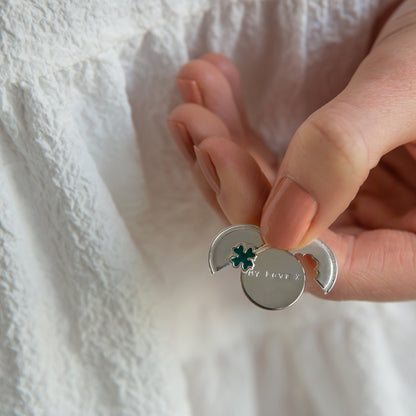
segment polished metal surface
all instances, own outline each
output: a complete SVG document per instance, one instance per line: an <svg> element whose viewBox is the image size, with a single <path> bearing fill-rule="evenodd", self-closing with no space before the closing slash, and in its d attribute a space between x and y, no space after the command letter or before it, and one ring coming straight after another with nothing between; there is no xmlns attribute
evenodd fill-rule
<svg viewBox="0 0 416 416"><path fill-rule="evenodd" d="M213 241L209 251L208 260L211 273L218 271L229 265L231 265L230 258L233 254L233 248L241 244L246 248L251 246L254 250L264 245L264 243L261 237L259 227L247 224L241 224L228 227L220 232Z"/></svg>
<svg viewBox="0 0 416 416"><path fill-rule="evenodd" d="M244 292L251 301L262 308L272 310L284 309L297 301L302 294L305 286L305 275L303 267L299 261L289 252L272 248L266 248L265 250L258 252L254 266L251 270L245 271L241 271L241 282Z"/></svg>
<svg viewBox="0 0 416 416"><path fill-rule="evenodd" d="M229 265L241 269L241 283L246 296L255 304L263 308L273 310L284 309L297 301L303 292L305 285L305 273L301 262L294 256L295 254L310 255L317 261L317 272L316 281L326 294L332 289L336 281L338 269L337 262L333 252L327 245L320 240L315 240L307 246L299 250L287 251L274 249L264 243L261 236L259 227L247 224L241 224L228 227L220 232L213 241L210 247L208 258L210 270L212 274Z"/></svg>
<svg viewBox="0 0 416 416"><path fill-rule="evenodd" d="M330 292L335 284L338 272L338 265L334 254L330 248L325 243L318 239L316 239L310 244L299 250L290 251L294 254L299 253L303 255L309 254L318 262L318 266L317 270L318 274L315 280L319 284L326 294Z"/></svg>

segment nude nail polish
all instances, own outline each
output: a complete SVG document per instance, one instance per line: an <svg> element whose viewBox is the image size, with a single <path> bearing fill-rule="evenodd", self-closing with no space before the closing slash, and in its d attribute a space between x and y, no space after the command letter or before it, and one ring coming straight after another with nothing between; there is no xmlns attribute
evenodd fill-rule
<svg viewBox="0 0 416 416"><path fill-rule="evenodd" d="M297 247L301 242L308 231L317 211L318 205L316 201L310 196L308 192L291 179L284 176L277 186L273 191L268 201L265 206L261 222L261 230L263 238L269 245L279 249L292 249Z"/></svg>
<svg viewBox="0 0 416 416"><path fill-rule="evenodd" d="M202 150L195 146L194 145L194 150L196 157L197 161L204 176L208 183L214 191L217 195L220 191L220 181L215 167L209 155L206 151Z"/></svg>
<svg viewBox="0 0 416 416"><path fill-rule="evenodd" d="M194 80L190 80L178 78L176 80L178 87L179 91L184 102L191 103L200 104L198 105L203 105L203 99L201 91L196 81Z"/></svg>
<svg viewBox="0 0 416 416"><path fill-rule="evenodd" d="M170 132L176 144L180 150L189 163L193 164L196 159L195 154L193 148L194 145L191 137L187 129L185 124L181 122L173 120L167 120L167 124Z"/></svg>

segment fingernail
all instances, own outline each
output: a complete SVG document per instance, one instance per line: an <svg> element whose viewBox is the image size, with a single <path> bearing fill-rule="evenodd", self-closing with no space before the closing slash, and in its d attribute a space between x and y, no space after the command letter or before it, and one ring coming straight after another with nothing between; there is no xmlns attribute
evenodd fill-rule
<svg viewBox="0 0 416 416"><path fill-rule="evenodd" d="M195 146L194 147L194 152L196 156L197 161L204 176L207 181L211 187L214 191L214 192L218 194L220 190L220 181L215 167L209 155L206 151L202 150Z"/></svg>
<svg viewBox="0 0 416 416"><path fill-rule="evenodd" d="M303 239L310 227L312 221L316 214L318 206L317 202L302 188L296 182L285 176L279 183L266 204L261 223L261 228L263 239L270 245L276 248L283 249L291 249L296 248Z"/></svg>
<svg viewBox="0 0 416 416"><path fill-rule="evenodd" d="M184 102L193 103L203 105L202 93L196 81L177 78L176 80L178 87L179 91Z"/></svg>
<svg viewBox="0 0 416 416"><path fill-rule="evenodd" d="M193 148L194 144L186 126L184 123L173 120L167 120L167 124L170 132L176 144L184 156L188 161L188 162L193 164L196 160L195 155Z"/></svg>

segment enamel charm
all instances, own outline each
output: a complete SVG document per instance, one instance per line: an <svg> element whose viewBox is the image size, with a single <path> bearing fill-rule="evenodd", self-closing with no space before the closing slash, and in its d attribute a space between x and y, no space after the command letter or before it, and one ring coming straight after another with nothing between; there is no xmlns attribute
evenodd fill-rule
<svg viewBox="0 0 416 416"><path fill-rule="evenodd" d="M305 272L302 264L295 255L310 255L317 263L317 275L315 279L326 295L333 287L337 277L337 264L335 256L328 246L320 240L316 240L302 249L293 251L278 250L267 245L262 240L259 227L247 224L231 226L221 231L212 242L209 252L209 266L212 274L230 265L234 268L240 269L241 284L244 292L253 303L262 308L272 310L284 309L297 301L303 293L305 285Z"/></svg>

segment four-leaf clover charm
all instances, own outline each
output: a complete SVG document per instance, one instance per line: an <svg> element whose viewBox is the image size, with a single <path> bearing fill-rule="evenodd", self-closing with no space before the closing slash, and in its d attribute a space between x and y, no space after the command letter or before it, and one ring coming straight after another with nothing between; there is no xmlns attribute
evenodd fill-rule
<svg viewBox="0 0 416 416"><path fill-rule="evenodd" d="M253 251L251 247L244 251L243 245L240 244L238 247L233 247L233 250L236 255L236 256L231 257L230 260L232 263L233 267L237 268L241 262L242 265L242 269L245 271L254 265L253 261L249 259L254 259L256 256Z"/></svg>

